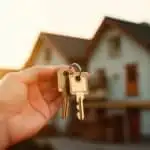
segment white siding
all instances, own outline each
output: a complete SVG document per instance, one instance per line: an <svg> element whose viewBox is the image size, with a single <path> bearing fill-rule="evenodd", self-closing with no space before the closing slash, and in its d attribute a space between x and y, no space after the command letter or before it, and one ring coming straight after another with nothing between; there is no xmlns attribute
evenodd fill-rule
<svg viewBox="0 0 150 150"><path fill-rule="evenodd" d="M44 51L47 47L46 46L42 46L41 49L42 50L40 50L35 62L36 65L44 65L42 64L49 65L58 65L67 64L67 62L57 51L53 50L52 51L51 58L48 64L44 62L44 55L45 51Z"/></svg>

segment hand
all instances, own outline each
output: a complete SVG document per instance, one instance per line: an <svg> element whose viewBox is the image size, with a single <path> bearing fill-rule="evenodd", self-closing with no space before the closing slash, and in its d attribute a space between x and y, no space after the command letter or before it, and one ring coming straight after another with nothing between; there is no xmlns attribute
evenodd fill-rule
<svg viewBox="0 0 150 150"><path fill-rule="evenodd" d="M0 119L1 135L0 139L5 139L5 145L13 144L31 136L38 132L48 121L50 119L54 116L61 106L62 98L61 94L57 91L57 74L56 76L57 70L61 67L34 67L17 72L9 73L1 80L0 85Z"/></svg>

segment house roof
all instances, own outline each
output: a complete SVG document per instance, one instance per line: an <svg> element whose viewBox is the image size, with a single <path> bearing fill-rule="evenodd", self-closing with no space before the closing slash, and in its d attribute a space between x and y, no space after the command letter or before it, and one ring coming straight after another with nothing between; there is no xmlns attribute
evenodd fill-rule
<svg viewBox="0 0 150 150"><path fill-rule="evenodd" d="M77 63L81 62L85 62L87 60L86 56L86 52L88 45L89 47L90 41L91 40L85 39L74 37L62 35L53 34L49 33L41 32L37 40L29 58L25 64L23 68L25 68L33 65L33 63L36 58L40 49L41 43L43 37L47 37L47 38L52 45L56 48L58 52L64 56L67 61L71 63L73 62L77 62Z"/></svg>
<svg viewBox="0 0 150 150"><path fill-rule="evenodd" d="M75 60L81 60L85 58L86 56L86 52L88 45L89 47L90 41L91 40L80 38L68 36L60 35L45 33L45 34L53 45L57 48L57 50L61 52L65 57L66 58L71 62Z"/></svg>
<svg viewBox="0 0 150 150"><path fill-rule="evenodd" d="M87 57L91 56L97 45L99 43L103 33L107 27L112 26L118 28L125 33L131 37L137 42L141 45L145 47L146 49L150 49L150 25L147 23L137 23L131 22L124 20L122 20L115 18L108 17L106 16L98 29L95 34L87 50Z"/></svg>

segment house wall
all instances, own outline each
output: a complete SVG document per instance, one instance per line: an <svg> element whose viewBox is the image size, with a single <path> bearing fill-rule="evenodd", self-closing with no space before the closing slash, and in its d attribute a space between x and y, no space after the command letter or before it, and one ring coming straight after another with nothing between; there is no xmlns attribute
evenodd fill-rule
<svg viewBox="0 0 150 150"><path fill-rule="evenodd" d="M57 50L51 48L48 44L44 44L41 48L41 50L40 50L38 55L36 59L34 64L39 65L44 65L42 64L49 65L58 65L67 64L67 62L57 51ZM49 63L45 62L44 57L46 47L47 48L49 48L49 46L51 50L52 49L51 53L51 57L49 61Z"/></svg>
<svg viewBox="0 0 150 150"><path fill-rule="evenodd" d="M41 48L37 57L34 64L37 65L43 65L43 64L51 66L52 65L63 65L67 64L67 61L54 49L52 49L51 58L48 63L44 61L44 55L45 51L44 51L45 49L50 47L50 49L51 49L50 45L45 43ZM60 131L64 131L66 128L67 123L71 120L70 119L69 117L67 120L62 120L61 117L61 109L58 113L58 114L54 120L54 122L56 126L56 127L60 129ZM51 121L48 122L51 123Z"/></svg>
<svg viewBox="0 0 150 150"><path fill-rule="evenodd" d="M150 83L149 79L150 71L149 67L150 63L150 56L143 47L142 47L138 44L132 39L128 36L124 34L121 33L121 56L117 58L110 58L108 55L108 47L107 38L111 36L111 34L119 32L121 32L117 30L114 30L110 32L106 32L106 33L103 38L98 45L88 64L88 72L93 72L97 70L95 69L101 68L105 68L107 72L108 75L109 89L108 97L111 99L118 99L122 100L127 99L132 99L137 100L135 99L146 100L150 99L150 91L149 93L150 86L149 82ZM126 64L131 63L135 63L133 62L137 62L139 67L138 69L139 73L139 85L140 95L136 97L132 98L125 95L125 70L124 68ZM141 130L142 134L145 134L150 133L150 113L145 111L144 110L141 114ZM116 80L112 75L117 74L119 78Z"/></svg>

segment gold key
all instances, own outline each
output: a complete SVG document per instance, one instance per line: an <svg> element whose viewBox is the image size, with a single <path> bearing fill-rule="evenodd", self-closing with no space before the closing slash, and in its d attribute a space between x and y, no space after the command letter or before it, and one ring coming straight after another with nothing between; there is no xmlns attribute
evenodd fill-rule
<svg viewBox="0 0 150 150"><path fill-rule="evenodd" d="M80 120L84 120L84 110L83 101L85 97L86 94L88 94L88 79L87 72L83 72L79 73L80 72L74 72L74 73L69 75L70 87L70 92L71 94L76 96L76 98L77 106L76 106L78 111L77 114L77 118Z"/></svg>
<svg viewBox="0 0 150 150"><path fill-rule="evenodd" d="M62 112L62 118L65 119L68 117L69 111L69 97L70 99L69 94L69 89L68 91L69 87L69 71L61 69L58 71L58 90L60 93L61 91L63 95L63 99Z"/></svg>

